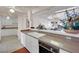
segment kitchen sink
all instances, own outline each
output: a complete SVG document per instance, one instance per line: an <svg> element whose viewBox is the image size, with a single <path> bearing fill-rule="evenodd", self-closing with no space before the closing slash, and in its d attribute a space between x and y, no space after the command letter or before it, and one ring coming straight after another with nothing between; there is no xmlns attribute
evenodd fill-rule
<svg viewBox="0 0 79 59"><path fill-rule="evenodd" d="M41 33L35 32L31 32L29 33L28 34L37 38L38 38L46 35Z"/></svg>

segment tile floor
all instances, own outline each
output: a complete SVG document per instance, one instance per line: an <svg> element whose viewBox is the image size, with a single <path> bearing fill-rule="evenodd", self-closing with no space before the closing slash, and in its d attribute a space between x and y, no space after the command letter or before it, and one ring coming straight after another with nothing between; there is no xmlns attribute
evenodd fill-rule
<svg viewBox="0 0 79 59"><path fill-rule="evenodd" d="M9 36L1 37L0 44L0 53L10 53L15 51L21 48L23 48L23 47L18 39L19 38L15 35L11 35L13 36Z"/></svg>

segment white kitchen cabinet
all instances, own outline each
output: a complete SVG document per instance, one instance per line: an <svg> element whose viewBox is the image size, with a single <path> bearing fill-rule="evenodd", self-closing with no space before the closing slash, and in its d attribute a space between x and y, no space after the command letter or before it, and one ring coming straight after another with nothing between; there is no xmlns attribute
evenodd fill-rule
<svg viewBox="0 0 79 59"><path fill-rule="evenodd" d="M39 44L37 39L30 36L26 34L22 33L21 34L21 42L25 48L26 47L31 53L39 53Z"/></svg>

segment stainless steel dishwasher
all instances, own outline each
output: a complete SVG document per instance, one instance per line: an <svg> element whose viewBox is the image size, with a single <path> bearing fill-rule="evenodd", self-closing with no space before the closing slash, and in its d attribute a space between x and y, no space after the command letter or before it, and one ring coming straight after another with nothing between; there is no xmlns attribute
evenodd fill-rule
<svg viewBox="0 0 79 59"><path fill-rule="evenodd" d="M56 46L51 46L45 43L40 41L39 44L39 53L59 53L59 48L55 47Z"/></svg>

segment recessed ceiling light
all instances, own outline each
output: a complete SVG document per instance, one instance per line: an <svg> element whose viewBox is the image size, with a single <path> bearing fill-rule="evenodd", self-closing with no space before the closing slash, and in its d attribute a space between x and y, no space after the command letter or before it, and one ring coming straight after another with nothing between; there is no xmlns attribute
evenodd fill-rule
<svg viewBox="0 0 79 59"><path fill-rule="evenodd" d="M7 15L6 19L10 19L9 15L8 17Z"/></svg>
<svg viewBox="0 0 79 59"><path fill-rule="evenodd" d="M16 11L14 9L10 9L10 12L13 13Z"/></svg>

